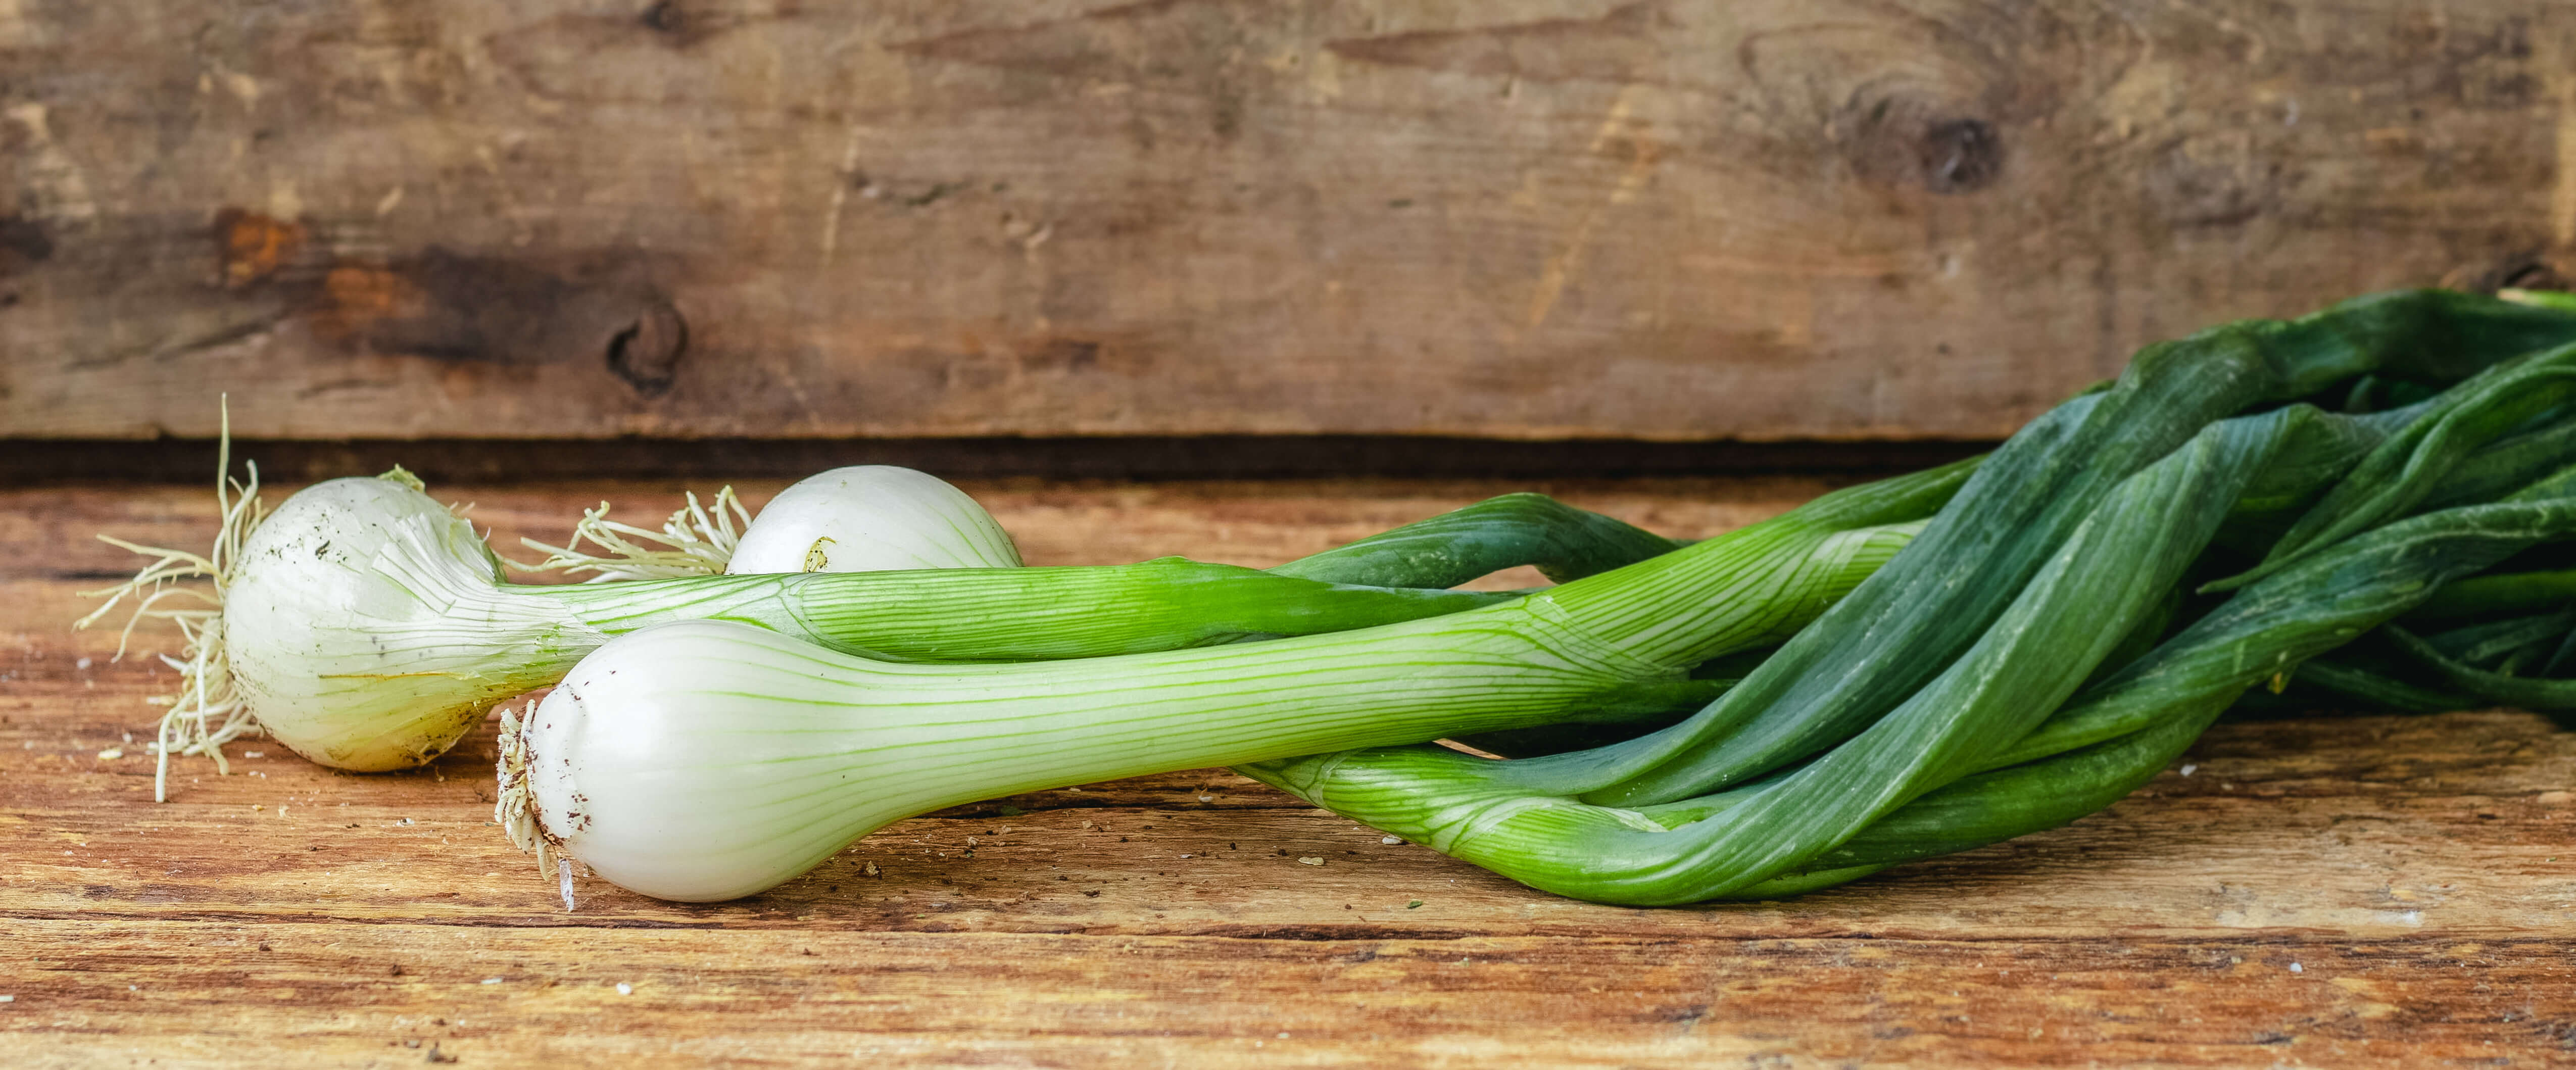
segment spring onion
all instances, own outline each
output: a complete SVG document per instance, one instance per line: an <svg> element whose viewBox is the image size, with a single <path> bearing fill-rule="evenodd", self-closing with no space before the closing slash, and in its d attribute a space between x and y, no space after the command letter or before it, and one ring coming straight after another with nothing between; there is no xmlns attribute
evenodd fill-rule
<svg viewBox="0 0 2576 1070"><path fill-rule="evenodd" d="M1830 494L1782 516L1628 566L1486 608L1384 626L1236 646L1016 665L894 665L826 651L784 635L716 622L665 625L612 640L584 659L541 704L506 727L500 818L522 846L560 849L621 886L663 898L704 901L749 894L791 878L858 837L901 817L1001 793L1174 769L1569 720L1662 686L1677 695L1714 689L1684 673L1717 654L1778 642L1894 555L1974 466L1963 464Z"/></svg>

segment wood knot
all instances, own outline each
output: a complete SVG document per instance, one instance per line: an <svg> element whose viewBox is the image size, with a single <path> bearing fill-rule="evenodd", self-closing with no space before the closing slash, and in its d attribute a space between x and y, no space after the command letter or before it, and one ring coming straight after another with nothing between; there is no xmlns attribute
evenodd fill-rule
<svg viewBox="0 0 2576 1070"><path fill-rule="evenodd" d="M661 0L647 7L640 17L640 21L648 28L664 33L677 34L686 29L686 20L678 5L670 0Z"/></svg>
<svg viewBox="0 0 2576 1070"><path fill-rule="evenodd" d="M1838 139L1858 176L1885 186L1912 187L1943 195L1972 193L1995 184L2004 168L2005 149L1999 127L1986 119L1961 116L1945 107L1909 95L1881 99L1847 110Z"/></svg>
<svg viewBox="0 0 2576 1070"><path fill-rule="evenodd" d="M608 369L644 397L656 397L667 392L676 380L678 362L685 353L688 337L686 322L669 300L657 299L645 307L633 324L616 333L608 344L606 356Z"/></svg>
<svg viewBox="0 0 2576 1070"><path fill-rule="evenodd" d="M2479 285L2473 288L2481 290L2511 289L2565 291L2576 286L2576 282L2554 264L2536 256L2509 259L2491 272L2494 286Z"/></svg>
<svg viewBox="0 0 2576 1070"><path fill-rule="evenodd" d="M674 0L656 0L636 16L637 23L654 34L667 46L685 49L723 32L740 22L740 17L709 9L715 5Z"/></svg>
<svg viewBox="0 0 2576 1070"><path fill-rule="evenodd" d="M1935 194L1968 193L1992 184L2001 171L2003 150L2000 137L1993 125L1976 118L1956 118L1933 123L1919 141L1919 161L1924 187Z"/></svg>

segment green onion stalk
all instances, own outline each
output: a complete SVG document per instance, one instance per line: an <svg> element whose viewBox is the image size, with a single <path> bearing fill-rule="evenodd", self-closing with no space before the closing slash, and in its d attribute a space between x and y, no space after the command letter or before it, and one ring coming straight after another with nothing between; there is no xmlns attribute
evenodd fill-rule
<svg viewBox="0 0 2576 1070"><path fill-rule="evenodd" d="M2358 299L2299 321L2237 323L2143 351L2116 385L2053 409L1996 452L1908 549L1699 713L1663 731L1589 750L1499 762L1423 747L1321 754L1242 768L1310 801L1553 892L1609 902L1655 904L1778 894L1850 880L1884 865L2070 819L2107 803L2170 758L2253 682L2277 678L2421 601L2441 584L2564 531L2567 508L2547 476L2521 493L2536 500L2456 505L2406 519L2493 441L2554 411L2550 401L2500 402L2559 389L2576 349L2524 355L2576 336L2576 315L2455 294L2422 292ZM2170 638L2161 637L2188 576L2233 526L2236 544L2260 544L2287 510L2295 516L2250 574L2208 585L2235 595ZM2459 388L2393 413L2330 413L2304 403L2364 374ZM2046 731L2053 716L2130 726L2138 709L2156 713L2107 738ZM2525 476L2576 457L2531 455L2514 462ZM2028 754L2016 746L2030 738L2072 741L2063 749ZM2110 658L2145 646L2151 652L2123 666Z"/></svg>
<svg viewBox="0 0 2576 1070"><path fill-rule="evenodd" d="M2518 554L2494 570L2445 585L2410 611L2342 648L2308 662L2278 700L2255 694L2249 706L2336 705L2426 713L2482 705L2510 705L2540 712L2567 726L2576 726L2576 595L2576 574L2565 546L2542 545ZM2490 391L2486 405L2460 408L2461 421L2476 420L2482 433L2530 413L2507 437L2475 447L2424 501L2431 508L2486 497L2576 452L2576 419L2565 418L2571 389L2562 377L2524 389Z"/></svg>
<svg viewBox="0 0 2576 1070"><path fill-rule="evenodd" d="M2330 706L2423 713L2487 706L2511 706L2541 713L2564 727L2576 728L2576 611L2575 572L2551 570L2492 572L2446 585L2419 607L2339 649L2304 664L2278 698L2255 693L2247 705L2259 708Z"/></svg>

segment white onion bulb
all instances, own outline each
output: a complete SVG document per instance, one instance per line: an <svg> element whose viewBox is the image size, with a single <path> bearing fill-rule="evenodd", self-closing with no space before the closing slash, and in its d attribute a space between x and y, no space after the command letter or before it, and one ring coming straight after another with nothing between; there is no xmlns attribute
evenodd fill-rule
<svg viewBox="0 0 2576 1070"><path fill-rule="evenodd" d="M736 574L1016 567L1023 563L1013 540L980 504L961 490L927 473L895 466L870 465L839 468L805 479L781 492L755 517L734 548L726 572Z"/></svg>
<svg viewBox="0 0 2576 1070"><path fill-rule="evenodd" d="M550 661L538 651L560 645L583 651L605 639L550 599L501 597L501 565L471 524L407 482L384 478L342 478L315 485L289 498L247 538L225 599L221 624L233 683L270 735L298 753L336 768L376 771L415 766L448 749L494 702L550 681L551 672L511 672L505 667Z"/></svg>

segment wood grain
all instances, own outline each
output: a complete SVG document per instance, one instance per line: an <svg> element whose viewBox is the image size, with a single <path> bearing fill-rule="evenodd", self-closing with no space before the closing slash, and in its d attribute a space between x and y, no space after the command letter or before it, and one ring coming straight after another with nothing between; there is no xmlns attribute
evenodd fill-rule
<svg viewBox="0 0 2576 1070"><path fill-rule="evenodd" d="M993 800L900 823L771 894L727 904L662 904L583 880L576 911L490 826L489 727L427 770L389 776L333 774L258 742L233 747L234 776L183 760L173 803L152 805L142 697L171 678L139 656L112 662L113 633L64 631L82 588L124 566L121 553L82 540L91 528L183 545L211 526L201 491L0 490L0 995L0 1063L39 1068L113 1064L414 1065L451 1056L464 1065L873 1062L949 1066L2564 1066L2576 1055L2576 736L2516 712L2223 724L2145 790L2073 826L1789 901L1644 911L1557 900L1359 827L1224 771L1198 771ZM974 485L1039 562L1104 562L1175 551L1262 564L1513 487L1466 483L1319 482L1156 486ZM1821 488L1810 481L1561 484L1565 497L1684 537L1709 534L1782 509ZM649 515L671 487L563 485L455 489L501 539L544 533L604 494Z"/></svg>
<svg viewBox="0 0 2576 1070"><path fill-rule="evenodd" d="M1373 434L1700 439L2000 438L2050 402L2117 370L2137 344L2239 316L2294 314L2357 292L2414 284L2546 284L2576 273L2576 30L2556 0L2310 4L1907 0L1513 0L1475 4L920 0L860 5L744 0L567 0L317 4L106 0L0 6L0 436L211 435L217 392L231 392L236 432L265 437Z"/></svg>

